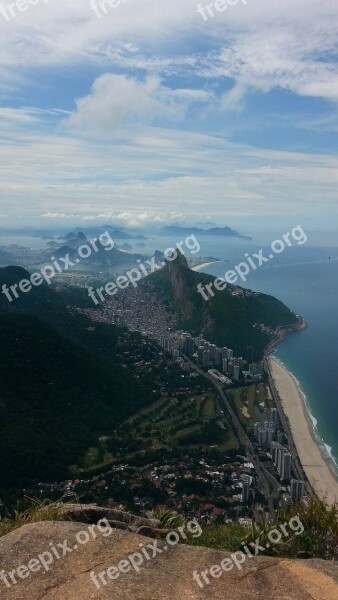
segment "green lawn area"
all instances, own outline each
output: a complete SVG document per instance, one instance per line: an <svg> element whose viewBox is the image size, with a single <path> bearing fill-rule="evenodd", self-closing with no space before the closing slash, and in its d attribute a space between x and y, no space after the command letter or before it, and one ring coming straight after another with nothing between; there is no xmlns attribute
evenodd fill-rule
<svg viewBox="0 0 338 600"><path fill-rule="evenodd" d="M86 470L94 469L119 460L127 460L136 454L151 447L158 449L162 447L168 449L175 447L190 448L209 447L215 444L224 451L239 447L237 439L228 420L224 417L218 397L210 391L204 394L183 397L164 397L153 404L142 409L126 420L113 436L107 439L101 439L97 447L88 449L84 457L82 467Z"/></svg>
<svg viewBox="0 0 338 600"><path fill-rule="evenodd" d="M249 386L235 389L227 392L229 398L235 408L241 422L245 427L249 429L253 427L253 423L259 420L267 420L269 417L271 408L274 406L272 399L270 398L265 384L262 383L258 384L253 384Z"/></svg>

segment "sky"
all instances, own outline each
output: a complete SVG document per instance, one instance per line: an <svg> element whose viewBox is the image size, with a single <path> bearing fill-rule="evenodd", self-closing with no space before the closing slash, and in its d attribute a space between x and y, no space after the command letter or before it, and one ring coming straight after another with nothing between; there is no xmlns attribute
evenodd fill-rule
<svg viewBox="0 0 338 600"><path fill-rule="evenodd" d="M250 229L251 225L269 227L269 223L292 223L333 232L338 214L338 0L218 0L211 3L189 0L85 0L0 0L0 228L37 226L45 228L111 223L134 227L207 221Z"/></svg>

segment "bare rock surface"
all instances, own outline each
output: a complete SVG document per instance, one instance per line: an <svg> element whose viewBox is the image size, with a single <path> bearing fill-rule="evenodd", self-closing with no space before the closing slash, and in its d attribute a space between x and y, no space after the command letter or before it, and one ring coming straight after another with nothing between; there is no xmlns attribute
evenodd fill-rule
<svg viewBox="0 0 338 600"><path fill-rule="evenodd" d="M201 600L205 599L226 600L338 600L338 564L315 560L301 561L278 559L264 556L247 559L241 571L235 567L229 572L214 568L218 577L207 576L210 583L203 582L203 588L193 579L193 572L206 571L230 557L229 553L180 544L171 547L165 540L156 540L125 529L98 528L89 524L90 518L86 523L65 521L36 523L23 526L0 539L0 569L4 578L0 579L0 598L8 600ZM143 564L134 569L128 557L136 553L142 557L142 549L147 551L149 560L143 554ZM62 556L52 558L53 549ZM47 570L42 566L41 555L47 564ZM98 575L104 571L103 582ZM9 571L17 582L12 582ZM106 574L109 569L113 579ZM156 548L156 556L152 557Z"/></svg>

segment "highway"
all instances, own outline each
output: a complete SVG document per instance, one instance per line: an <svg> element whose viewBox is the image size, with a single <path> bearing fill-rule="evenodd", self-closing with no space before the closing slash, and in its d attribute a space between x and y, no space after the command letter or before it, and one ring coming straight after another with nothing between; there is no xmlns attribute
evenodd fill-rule
<svg viewBox="0 0 338 600"><path fill-rule="evenodd" d="M222 388L222 385L215 380L211 375L200 368L185 355L183 355L197 373L211 382L216 389L221 401L221 403L225 411L230 417L233 427L239 441L246 450L250 461L254 465L257 477L258 485L261 492L266 498L268 502L270 516L272 519L275 513L273 505L273 501L279 494L280 486L276 479L268 472L259 460L254 448L239 419Z"/></svg>
<svg viewBox="0 0 338 600"><path fill-rule="evenodd" d="M292 457L293 461L293 466L298 479L304 480L306 485L307 491L308 493L312 494L313 492L312 488L309 483L300 461L298 453L295 445L293 439L289 423L283 411L279 395L275 386L270 367L269 362L268 356L265 356L264 361L264 368L268 375L270 389L275 403L278 411L279 417L285 432L288 438L288 443Z"/></svg>

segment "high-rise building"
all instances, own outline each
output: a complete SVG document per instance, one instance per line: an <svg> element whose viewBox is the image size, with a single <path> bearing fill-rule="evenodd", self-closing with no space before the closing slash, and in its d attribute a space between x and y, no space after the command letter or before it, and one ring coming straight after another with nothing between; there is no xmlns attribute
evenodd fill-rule
<svg viewBox="0 0 338 600"><path fill-rule="evenodd" d="M191 355L194 353L195 347L195 342L193 338L191 337L190 336L187 340L187 352L190 356Z"/></svg>
<svg viewBox="0 0 338 600"><path fill-rule="evenodd" d="M172 347L172 342L170 338L166 336L161 336L160 340L160 344L163 349L169 352L171 351Z"/></svg>
<svg viewBox="0 0 338 600"><path fill-rule="evenodd" d="M282 459L283 447L279 447L277 451L277 465L276 463L278 473L280 474L282 466Z"/></svg>
<svg viewBox="0 0 338 600"><path fill-rule="evenodd" d="M233 350L229 348L228 349L227 354L227 358L231 360L233 357Z"/></svg>
<svg viewBox="0 0 338 600"><path fill-rule="evenodd" d="M277 465L278 455L278 450L280 446L279 442L273 441L271 445L271 450L272 460L275 466Z"/></svg>
<svg viewBox="0 0 338 600"><path fill-rule="evenodd" d="M284 435L282 431L280 430L278 430L277 433L277 440L279 444L283 444L284 439Z"/></svg>
<svg viewBox="0 0 338 600"><path fill-rule="evenodd" d="M278 413L277 408L273 407L271 410L270 418L273 423L276 424L278 419Z"/></svg>
<svg viewBox="0 0 338 600"><path fill-rule="evenodd" d="M223 358L222 362L223 364L223 373L225 373L225 375L228 371L228 360L227 358Z"/></svg>
<svg viewBox="0 0 338 600"><path fill-rule="evenodd" d="M259 446L264 446L266 443L266 430L264 427L260 427L258 430L258 442Z"/></svg>
<svg viewBox="0 0 338 600"><path fill-rule="evenodd" d="M228 357L228 348L226 347L224 347L221 349L222 359L227 359Z"/></svg>
<svg viewBox="0 0 338 600"><path fill-rule="evenodd" d="M271 446L273 440L274 434L274 430L270 428L260 426L257 431L257 435L258 443L261 446L267 446L265 445Z"/></svg>
<svg viewBox="0 0 338 600"><path fill-rule="evenodd" d="M272 446L271 445L273 440L274 434L274 430L270 428L266 428L266 445Z"/></svg>
<svg viewBox="0 0 338 600"><path fill-rule="evenodd" d="M234 368L234 373L233 378L235 381L239 381L240 369L238 365L235 365Z"/></svg>
<svg viewBox="0 0 338 600"><path fill-rule="evenodd" d="M214 361L215 366L219 366L221 362L221 353L219 349L217 348L216 347Z"/></svg>
<svg viewBox="0 0 338 600"><path fill-rule="evenodd" d="M279 474L282 481L290 479L291 473L291 455L287 449L281 446L278 450L278 460L277 469Z"/></svg>
<svg viewBox="0 0 338 600"><path fill-rule="evenodd" d="M294 501L301 501L304 495L305 489L305 485L304 481L300 480L291 479L290 490L291 499Z"/></svg>
<svg viewBox="0 0 338 600"><path fill-rule="evenodd" d="M202 361L203 367L208 368L210 367L210 351L208 350L204 350L203 352L203 356Z"/></svg>
<svg viewBox="0 0 338 600"><path fill-rule="evenodd" d="M247 361L248 365L252 364L254 361L254 350L253 346L247 346Z"/></svg>
<svg viewBox="0 0 338 600"><path fill-rule="evenodd" d="M244 370L243 369L243 367L244 361L242 357L238 357L236 360L236 363L239 367L240 371Z"/></svg>
<svg viewBox="0 0 338 600"><path fill-rule="evenodd" d="M251 363L249 366L249 370L250 374L254 376L257 375L262 375L264 371L263 364L259 363Z"/></svg>
<svg viewBox="0 0 338 600"><path fill-rule="evenodd" d="M251 479L248 475L244 475L242 478L243 482L242 487L242 502L248 502L250 494L250 487Z"/></svg>
<svg viewBox="0 0 338 600"><path fill-rule="evenodd" d="M213 361L215 360L216 346L215 344L209 344L210 360Z"/></svg>
<svg viewBox="0 0 338 600"><path fill-rule="evenodd" d="M234 365L233 361L229 361L228 364L228 374L230 378L233 378L234 374Z"/></svg>

